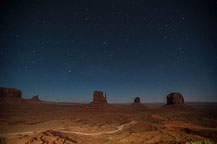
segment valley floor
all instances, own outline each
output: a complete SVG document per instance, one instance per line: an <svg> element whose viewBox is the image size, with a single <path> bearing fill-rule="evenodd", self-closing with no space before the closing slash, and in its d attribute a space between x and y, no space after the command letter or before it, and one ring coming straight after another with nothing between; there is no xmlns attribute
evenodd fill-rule
<svg viewBox="0 0 217 144"><path fill-rule="evenodd" d="M208 140L213 142L217 142L217 104L210 104L190 105L191 109L165 109L160 107L163 105L150 104L145 109L134 109L126 104L112 105L116 110L101 111L81 109L84 104L74 104L38 103L10 103L4 104L3 102L0 106L0 143L15 144L71 144L75 143L84 144L100 144L104 143L109 144L141 144L164 143L185 143L189 141L199 141Z"/></svg>

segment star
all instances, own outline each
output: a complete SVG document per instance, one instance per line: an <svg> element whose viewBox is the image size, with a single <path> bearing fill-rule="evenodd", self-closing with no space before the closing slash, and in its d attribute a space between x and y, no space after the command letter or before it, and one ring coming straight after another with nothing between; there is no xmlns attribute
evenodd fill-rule
<svg viewBox="0 0 217 144"><path fill-rule="evenodd" d="M182 51L182 47L178 47L180 48L177 48L177 51Z"/></svg>
<svg viewBox="0 0 217 144"><path fill-rule="evenodd" d="M84 59L84 55L81 55L80 58L83 59Z"/></svg>
<svg viewBox="0 0 217 144"><path fill-rule="evenodd" d="M68 73L71 73L71 70L69 68Z"/></svg>
<svg viewBox="0 0 217 144"><path fill-rule="evenodd" d="M42 6L39 4L33 3L32 5L33 7L37 7L38 8Z"/></svg>
<svg viewBox="0 0 217 144"><path fill-rule="evenodd" d="M39 23L39 21L37 20L33 22L34 25Z"/></svg>
<svg viewBox="0 0 217 144"><path fill-rule="evenodd" d="M144 18L143 16L143 21L146 21L147 16L145 16Z"/></svg>
<svg viewBox="0 0 217 144"><path fill-rule="evenodd" d="M32 59L32 64L37 65L38 64L37 61L33 60Z"/></svg>
<svg viewBox="0 0 217 144"><path fill-rule="evenodd" d="M24 66L24 71L27 71L28 70L28 66Z"/></svg>
<svg viewBox="0 0 217 144"><path fill-rule="evenodd" d="M169 38L165 35L165 36L162 37L165 39Z"/></svg>

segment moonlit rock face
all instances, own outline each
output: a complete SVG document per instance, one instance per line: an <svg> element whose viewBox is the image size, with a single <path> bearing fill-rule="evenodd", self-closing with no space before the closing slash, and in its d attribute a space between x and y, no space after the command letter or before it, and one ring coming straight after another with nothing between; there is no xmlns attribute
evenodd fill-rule
<svg viewBox="0 0 217 144"><path fill-rule="evenodd" d="M103 96L103 92L101 91L94 91L93 97L93 101L103 102L107 102L107 100L105 96Z"/></svg>
<svg viewBox="0 0 217 144"><path fill-rule="evenodd" d="M171 94L167 95L167 105L183 105L184 103L184 98L182 94L177 92L172 92L174 93L169 93Z"/></svg>
<svg viewBox="0 0 217 144"><path fill-rule="evenodd" d="M107 103L106 94L104 95L106 96L104 96L102 91L94 91L93 96L93 101L88 104L87 105L82 108L84 108L88 110L111 110L114 108L109 104Z"/></svg>

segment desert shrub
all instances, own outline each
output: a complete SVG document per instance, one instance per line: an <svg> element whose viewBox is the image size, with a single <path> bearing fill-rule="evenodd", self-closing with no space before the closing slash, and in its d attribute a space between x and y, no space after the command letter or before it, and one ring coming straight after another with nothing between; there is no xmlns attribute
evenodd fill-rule
<svg viewBox="0 0 217 144"><path fill-rule="evenodd" d="M187 144L212 144L214 143L208 140L204 140L206 141L199 141L195 142L191 141L186 143Z"/></svg>
<svg viewBox="0 0 217 144"><path fill-rule="evenodd" d="M0 144L6 144L6 139L4 137L0 137Z"/></svg>

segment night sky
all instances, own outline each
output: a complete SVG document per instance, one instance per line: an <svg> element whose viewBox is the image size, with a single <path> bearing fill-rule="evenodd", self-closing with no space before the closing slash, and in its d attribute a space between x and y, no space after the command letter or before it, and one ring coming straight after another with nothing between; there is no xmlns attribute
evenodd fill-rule
<svg viewBox="0 0 217 144"><path fill-rule="evenodd" d="M1 4L0 45L0 87L11 87L23 90L23 98L29 98L35 95L39 94L40 99L52 101L85 102L92 101L92 95L94 90L100 90L105 91L109 102L131 102L136 96L140 97L142 102L165 102L166 96L169 92L177 91L182 93L186 101L217 101L217 0L151 0L147 1L143 0L61 0L57 1L53 0L22 0L12 1L8 0Z"/></svg>

